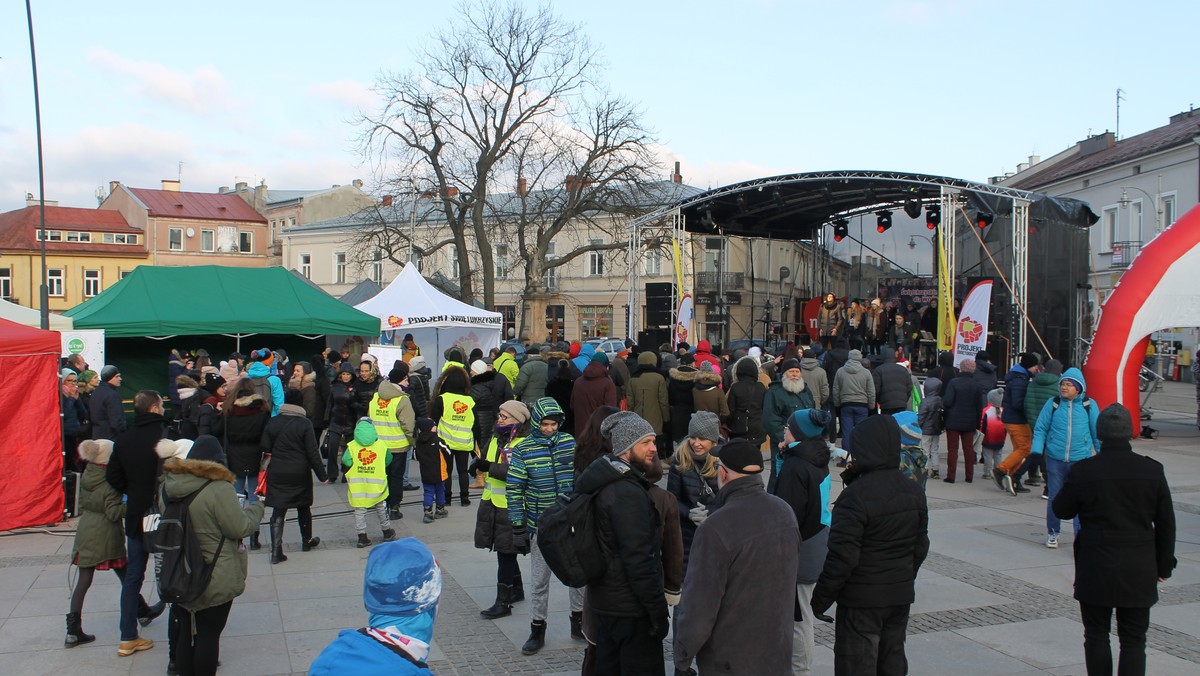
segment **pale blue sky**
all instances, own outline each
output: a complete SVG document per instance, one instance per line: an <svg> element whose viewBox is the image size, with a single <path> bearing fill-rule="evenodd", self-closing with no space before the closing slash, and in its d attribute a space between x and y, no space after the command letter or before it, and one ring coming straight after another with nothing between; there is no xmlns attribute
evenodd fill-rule
<svg viewBox="0 0 1200 676"><path fill-rule="evenodd" d="M663 143L664 177L671 161L682 161L684 181L705 188L764 175L830 169L899 170L981 180L1011 169L1031 154L1052 155L1088 135L1115 127L1114 90L1126 91L1121 111L1122 137L1152 129L1200 100L1189 37L1200 20L1200 3L1179 1L1131 2L1092 1L860 0L855 2L711 1L673 2L552 2L564 18L581 24L606 60L610 90L638 102ZM46 159L46 196L66 206L94 207L96 188L114 179L136 187L154 187L181 172L184 190L207 191L242 180L282 189L318 188L371 176L354 151L355 128L348 123L359 108L373 106L370 85L380 70L405 70L428 34L453 22L456 4L438 2L227 2L187 3L33 0ZM0 212L24 206L24 193L37 191L32 90L24 2L0 3Z"/></svg>

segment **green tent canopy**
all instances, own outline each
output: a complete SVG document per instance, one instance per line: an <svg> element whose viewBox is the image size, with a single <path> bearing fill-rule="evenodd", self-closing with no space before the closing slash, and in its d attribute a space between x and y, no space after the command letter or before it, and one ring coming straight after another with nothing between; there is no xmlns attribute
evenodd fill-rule
<svg viewBox="0 0 1200 676"><path fill-rule="evenodd" d="M281 267L249 268L218 266L166 267L143 265L102 293L62 314L73 318L75 329L104 329L106 338L226 334L268 334L376 336L379 332L379 319L344 304Z"/></svg>

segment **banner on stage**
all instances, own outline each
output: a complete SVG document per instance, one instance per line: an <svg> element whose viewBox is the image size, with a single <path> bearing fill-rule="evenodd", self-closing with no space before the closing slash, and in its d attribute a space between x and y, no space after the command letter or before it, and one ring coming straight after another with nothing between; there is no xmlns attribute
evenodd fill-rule
<svg viewBox="0 0 1200 676"><path fill-rule="evenodd" d="M693 326L695 313L693 299L690 294L686 294L681 297L675 317L675 321L672 339L672 346L677 347L680 342L688 342L690 346L695 344L691 331Z"/></svg>
<svg viewBox="0 0 1200 676"><path fill-rule="evenodd" d="M947 258L943 240L944 235L939 232L937 239L939 267L938 278L938 307L937 350L942 351L951 351L955 342L955 329L957 324L953 307L953 295L951 291L951 277L948 269Z"/></svg>
<svg viewBox="0 0 1200 676"><path fill-rule="evenodd" d="M986 349L988 320L993 283L990 279L975 284L967 296L961 310L954 337L954 366L958 367L966 359L974 359L976 354Z"/></svg>

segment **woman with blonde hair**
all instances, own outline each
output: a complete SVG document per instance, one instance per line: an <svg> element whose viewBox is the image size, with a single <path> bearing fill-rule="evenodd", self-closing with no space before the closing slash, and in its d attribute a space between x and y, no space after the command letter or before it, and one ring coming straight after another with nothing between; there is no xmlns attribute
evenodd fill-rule
<svg viewBox="0 0 1200 676"><path fill-rule="evenodd" d="M719 419L716 414L706 411L699 411L692 415L688 428L688 435L679 443L673 456L668 474L667 491L677 498L679 509L679 516L683 542L683 568L686 573L691 544L697 529L716 505L717 483L717 459L710 453L721 441Z"/></svg>

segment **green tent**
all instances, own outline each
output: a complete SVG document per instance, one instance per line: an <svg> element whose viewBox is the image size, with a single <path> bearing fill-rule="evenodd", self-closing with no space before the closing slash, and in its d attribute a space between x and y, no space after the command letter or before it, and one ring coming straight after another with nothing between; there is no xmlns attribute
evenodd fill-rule
<svg viewBox="0 0 1200 676"><path fill-rule="evenodd" d="M143 265L102 293L64 313L73 319L75 329L104 329L106 339L119 338L222 334L240 336L263 334L376 336L379 332L379 318L348 306L281 267L247 268L218 266L164 267Z"/></svg>

